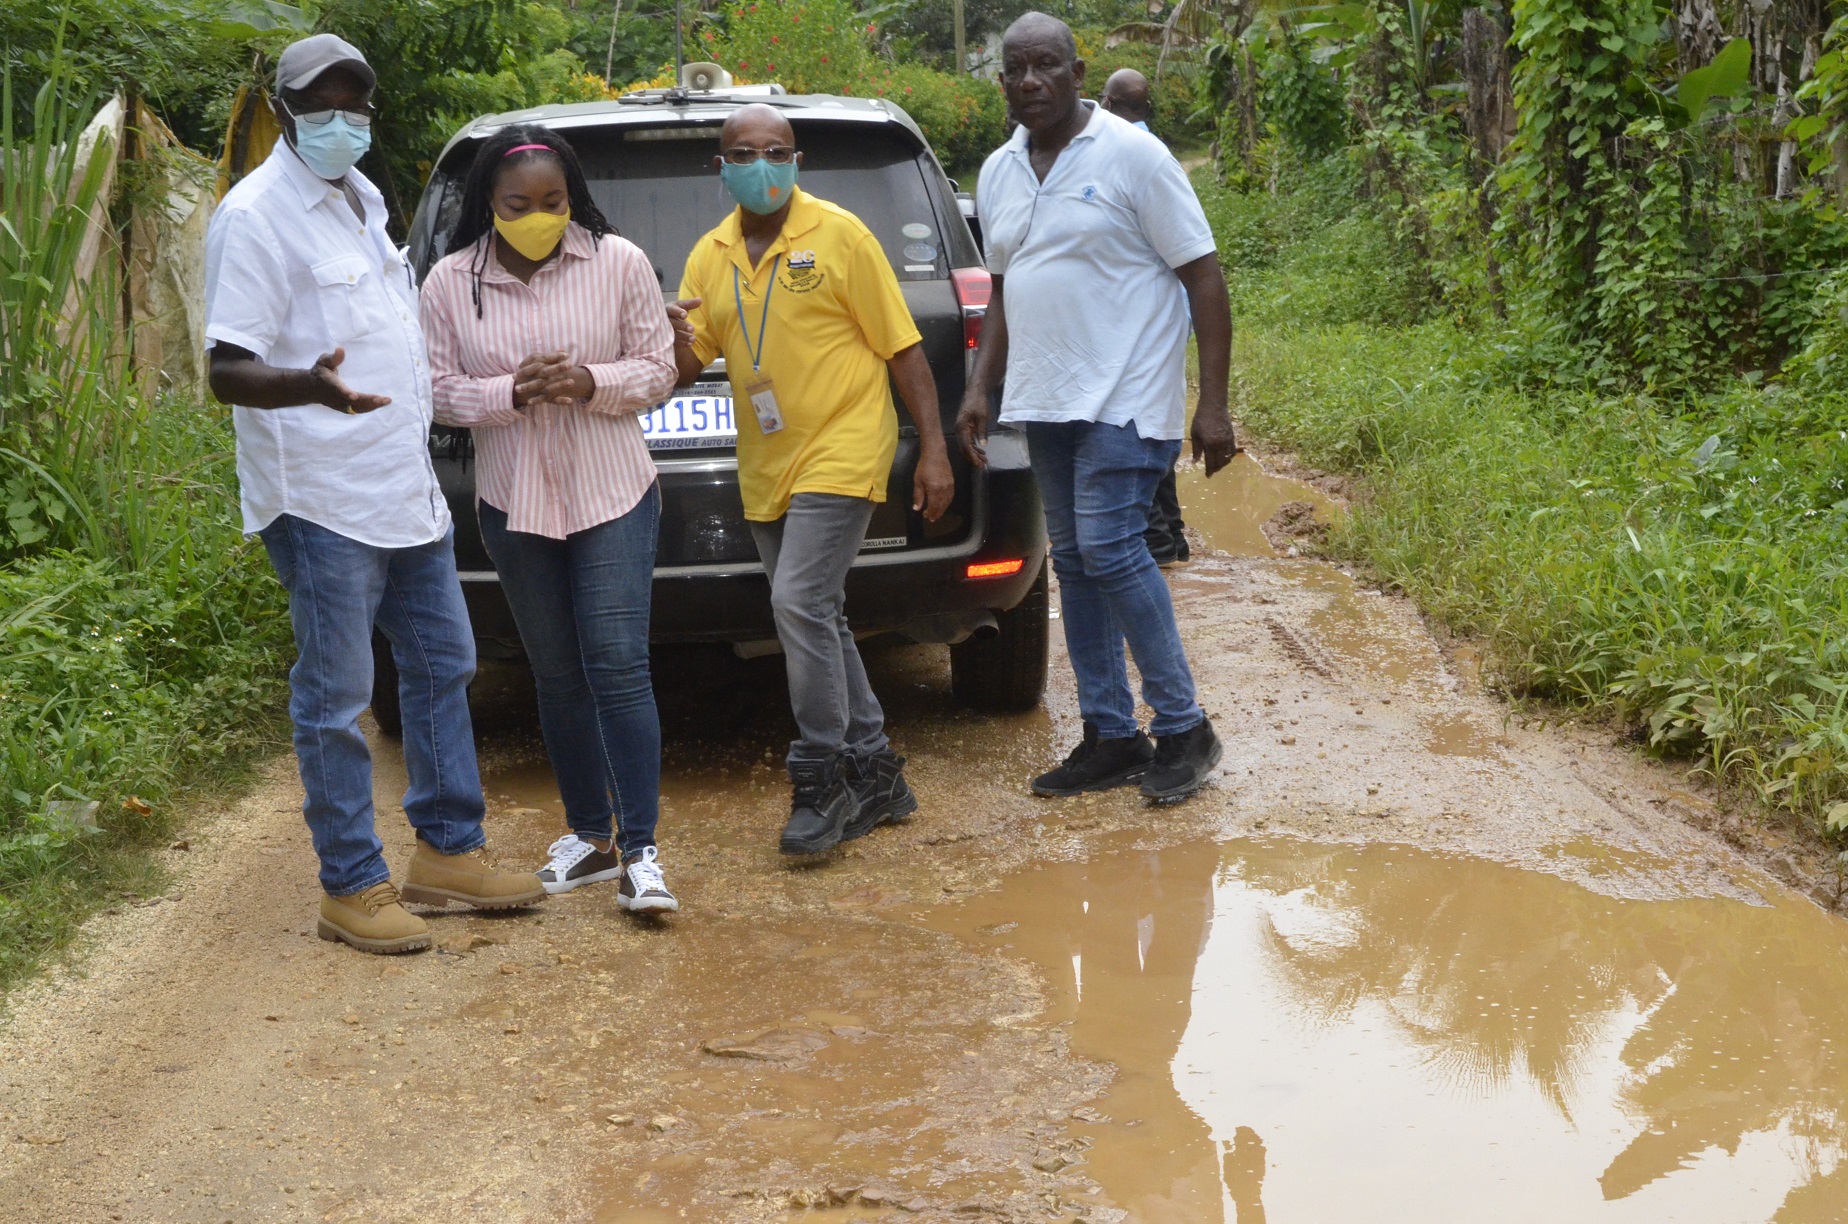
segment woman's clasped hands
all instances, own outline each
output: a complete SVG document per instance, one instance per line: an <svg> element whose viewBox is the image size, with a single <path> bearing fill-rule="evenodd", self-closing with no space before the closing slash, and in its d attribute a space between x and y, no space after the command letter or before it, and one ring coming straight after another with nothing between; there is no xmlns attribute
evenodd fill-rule
<svg viewBox="0 0 1848 1224"><path fill-rule="evenodd" d="M513 399L515 408L523 410L535 403L546 402L565 404L590 397L594 390L594 383L588 368L573 363L565 352L533 353L523 359L514 374Z"/></svg>

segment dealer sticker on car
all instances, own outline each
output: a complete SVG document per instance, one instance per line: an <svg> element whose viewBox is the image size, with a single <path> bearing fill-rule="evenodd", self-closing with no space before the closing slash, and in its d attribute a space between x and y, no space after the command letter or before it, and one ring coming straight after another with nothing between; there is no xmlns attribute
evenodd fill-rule
<svg viewBox="0 0 1848 1224"><path fill-rule="evenodd" d="M731 445L735 443L736 429L730 385L725 383L696 383L686 389L686 393L669 399L640 417L647 446L652 450L683 449Z"/></svg>

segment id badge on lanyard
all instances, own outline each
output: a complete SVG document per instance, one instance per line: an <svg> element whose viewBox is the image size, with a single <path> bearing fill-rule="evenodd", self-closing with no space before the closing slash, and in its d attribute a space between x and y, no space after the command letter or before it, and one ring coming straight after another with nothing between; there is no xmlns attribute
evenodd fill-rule
<svg viewBox="0 0 1848 1224"><path fill-rule="evenodd" d="M734 296L738 312L740 328L752 361L752 378L746 382L745 388L762 434L767 435L780 431L784 426L772 379L761 371L770 297L773 291L780 256L775 257L763 304L756 346L752 346L744 315L737 267L733 266Z"/></svg>

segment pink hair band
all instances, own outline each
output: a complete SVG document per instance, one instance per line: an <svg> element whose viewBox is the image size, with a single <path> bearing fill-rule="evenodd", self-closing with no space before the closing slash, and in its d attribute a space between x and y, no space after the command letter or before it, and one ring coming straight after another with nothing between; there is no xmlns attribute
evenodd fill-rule
<svg viewBox="0 0 1848 1224"><path fill-rule="evenodd" d="M535 150L542 150L556 153L555 149L547 145L535 143L529 143L516 146L508 150L502 157L511 156L522 151Z"/></svg>

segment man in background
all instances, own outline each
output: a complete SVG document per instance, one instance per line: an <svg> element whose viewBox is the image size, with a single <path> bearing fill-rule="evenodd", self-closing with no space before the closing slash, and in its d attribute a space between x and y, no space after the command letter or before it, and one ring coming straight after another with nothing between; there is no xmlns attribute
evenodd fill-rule
<svg viewBox="0 0 1848 1224"><path fill-rule="evenodd" d="M1185 536L1175 468L1171 465L1156 487L1144 536L1151 554L1162 568L1190 561L1190 549ZM1098 105L1144 131L1151 131L1148 122L1152 114L1150 83L1144 74L1132 68L1123 68L1113 73L1107 80Z"/></svg>
<svg viewBox="0 0 1848 1224"><path fill-rule="evenodd" d="M1113 73L1107 80L1099 100L1100 107L1144 131L1151 131L1148 121L1152 113L1150 85L1145 75L1133 68L1122 68Z"/></svg>

